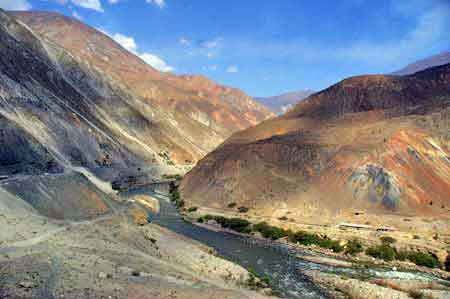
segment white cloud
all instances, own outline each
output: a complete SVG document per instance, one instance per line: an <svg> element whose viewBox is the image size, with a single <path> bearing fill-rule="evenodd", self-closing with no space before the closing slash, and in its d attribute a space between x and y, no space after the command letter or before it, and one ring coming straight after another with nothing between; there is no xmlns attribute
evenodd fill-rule
<svg viewBox="0 0 450 299"><path fill-rule="evenodd" d="M152 4L157 5L159 8L163 9L165 6L166 5L165 0L146 0L146 2Z"/></svg>
<svg viewBox="0 0 450 299"><path fill-rule="evenodd" d="M214 38L216 39L208 40L204 41L200 43L201 46L208 49L213 49L221 47L222 43L222 39L220 38Z"/></svg>
<svg viewBox="0 0 450 299"><path fill-rule="evenodd" d="M13 10L20 11L27 10L31 9L32 6L31 5L27 0L1 0L0 3L0 7L4 9L5 10Z"/></svg>
<svg viewBox="0 0 450 299"><path fill-rule="evenodd" d="M83 20L83 17L80 15L75 11L73 11L72 14L73 17L81 21Z"/></svg>
<svg viewBox="0 0 450 299"><path fill-rule="evenodd" d="M239 70L237 66L233 65L232 65L226 68L226 70L227 73L235 73L239 72Z"/></svg>
<svg viewBox="0 0 450 299"><path fill-rule="evenodd" d="M77 6L84 8L89 9L95 10L99 12L104 12L100 0L70 0L70 2ZM56 2L60 4L67 4L68 2L68 0L54 0L54 2Z"/></svg>
<svg viewBox="0 0 450 299"><path fill-rule="evenodd" d="M119 33L117 33L111 36L111 37L123 47L129 51L135 53L136 53L138 47L133 37L129 37Z"/></svg>
<svg viewBox="0 0 450 299"><path fill-rule="evenodd" d="M182 36L179 40L179 43L184 46L190 46L191 44L191 43L187 38L183 37Z"/></svg>
<svg viewBox="0 0 450 299"><path fill-rule="evenodd" d="M168 65L167 64L164 60L156 55L149 53L143 53L139 55L140 58L148 64L158 70L164 72L170 72L174 70L174 68Z"/></svg>
<svg viewBox="0 0 450 299"><path fill-rule="evenodd" d="M158 70L164 72L172 72L175 68L169 65L160 57L154 54L147 52L140 53L138 50L139 47L134 38L129 36L124 35L119 33L111 34L105 30L100 28L96 29L112 38L124 48L137 56L149 65Z"/></svg>

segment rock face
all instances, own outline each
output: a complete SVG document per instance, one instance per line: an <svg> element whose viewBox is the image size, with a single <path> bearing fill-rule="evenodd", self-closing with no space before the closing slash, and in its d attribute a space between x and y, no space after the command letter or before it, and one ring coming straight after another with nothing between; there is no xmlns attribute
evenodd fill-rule
<svg viewBox="0 0 450 299"><path fill-rule="evenodd" d="M408 65L402 69L392 73L392 75L408 75L424 70L428 68L442 65L450 63L450 52L444 52L439 54L431 56Z"/></svg>
<svg viewBox="0 0 450 299"><path fill-rule="evenodd" d="M290 109L294 107L297 103L311 95L316 92L312 90L303 90L299 91L285 93L277 96L267 97L255 97L255 100L259 102L269 108L273 112L278 115L282 114L286 112Z"/></svg>
<svg viewBox="0 0 450 299"><path fill-rule="evenodd" d="M408 76L363 76L350 78L311 96L284 115L233 135L222 145L199 162L195 168L186 175L181 184L182 198L191 205L224 208L231 202L270 214L280 209L287 210L292 218L310 215L320 215L324 217L353 209L365 210L370 213L427 214L446 214L450 205L450 63Z"/></svg>
<svg viewBox="0 0 450 299"><path fill-rule="evenodd" d="M48 217L63 218L80 218L106 213L111 207L111 186L128 186L167 174L186 171L201 157L235 131L255 124L272 114L241 91L219 85L205 78L197 76L177 76L156 71L102 33L73 19L52 13L36 12L6 13L0 9L0 188L23 199Z"/></svg>
<svg viewBox="0 0 450 299"><path fill-rule="evenodd" d="M154 69L139 58L126 50L106 35L74 19L53 13L43 12L14 12L13 15L28 26L48 43L65 49L64 57L53 55L61 66L67 78L77 85L81 90L97 88L98 94L86 94L112 121L119 123L120 127L145 146L158 153L167 152L168 162L180 165L191 165L214 148L234 132L256 124L273 115L267 109L239 90L222 86L202 76L178 76L168 73L162 73Z"/></svg>

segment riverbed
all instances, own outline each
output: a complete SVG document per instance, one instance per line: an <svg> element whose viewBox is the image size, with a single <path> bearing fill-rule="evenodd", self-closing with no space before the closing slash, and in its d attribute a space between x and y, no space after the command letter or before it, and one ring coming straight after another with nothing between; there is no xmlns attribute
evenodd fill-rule
<svg viewBox="0 0 450 299"><path fill-rule="evenodd" d="M331 294L324 288L315 284L311 280L304 272L313 270L318 271L363 279L374 278L381 278L432 281L437 281L445 284L449 283L427 273L400 271L378 268L347 267L317 263L301 259L302 255L306 256L310 255L311 251L303 251L281 243L258 239L249 236L245 236L224 231L216 231L195 225L184 220L170 201L166 194L154 191L156 186L146 186L122 193L121 196L127 198L142 194L146 194L158 199L160 203L160 212L157 214L151 213L151 221L170 230L200 242L215 249L218 255L248 269L250 268L260 276L269 278L271 288L283 298L295 299L304 298L331 298Z"/></svg>

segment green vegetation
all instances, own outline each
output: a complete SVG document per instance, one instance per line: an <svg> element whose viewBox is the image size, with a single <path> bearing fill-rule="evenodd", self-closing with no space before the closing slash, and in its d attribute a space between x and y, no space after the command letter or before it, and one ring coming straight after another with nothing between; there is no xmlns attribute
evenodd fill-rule
<svg viewBox="0 0 450 299"><path fill-rule="evenodd" d="M207 215L201 217L197 219L197 222L201 223L205 223L209 220L214 220L224 228L226 228L242 233L249 233L252 231L250 226L251 224L250 222L244 219L238 218L228 218L221 216L215 216L207 214Z"/></svg>
<svg viewBox="0 0 450 299"><path fill-rule="evenodd" d="M383 244L369 247L366 251L366 254L375 258L382 259L386 261L392 261L395 259L396 255L394 248L389 245L390 244Z"/></svg>
<svg viewBox="0 0 450 299"><path fill-rule="evenodd" d="M198 207L194 206L193 207L189 207L187 211L190 213L195 212L198 210Z"/></svg>
<svg viewBox="0 0 450 299"><path fill-rule="evenodd" d="M308 246L314 244L319 246L323 248L330 249L334 252L340 252L344 249L339 243L339 241L330 239L326 236L323 237L318 235L302 231L297 231L299 232L289 234L289 240L294 243L297 243Z"/></svg>
<svg viewBox="0 0 450 299"><path fill-rule="evenodd" d="M228 208L232 208L236 207L237 204L235 202L231 202L233 203L229 203L228 206L227 204Z"/></svg>
<svg viewBox="0 0 450 299"><path fill-rule="evenodd" d="M364 251L363 245L357 239L353 239L349 241L348 242L345 247L345 253L349 255L355 255Z"/></svg>
<svg viewBox="0 0 450 299"><path fill-rule="evenodd" d="M163 177L161 178L168 179L173 179L177 181L183 180L182 179L183 177L182 176L178 174L172 175L165 174L161 176Z"/></svg>
<svg viewBox="0 0 450 299"><path fill-rule="evenodd" d="M249 276L247 280L247 285L252 289L264 288L268 287L270 282L270 278L268 276L260 277L256 271L252 268L248 268Z"/></svg>
<svg viewBox="0 0 450 299"><path fill-rule="evenodd" d="M384 236L380 237L380 239L383 244L394 244L397 240L395 238L388 236Z"/></svg>
<svg viewBox="0 0 450 299"><path fill-rule="evenodd" d="M253 225L253 230L256 231L260 232L263 237L265 238L269 238L273 240L276 240L285 237L286 237L292 232L277 227L271 226L265 222L263 222Z"/></svg>
<svg viewBox="0 0 450 299"><path fill-rule="evenodd" d="M435 267L439 266L439 262L436 257L428 253L418 252L410 252L408 255L408 260L419 266L423 266L431 268L435 268Z"/></svg>
<svg viewBox="0 0 450 299"><path fill-rule="evenodd" d="M364 246L359 240L355 239L349 240L345 247L340 245L338 240L331 239L326 236L321 236L317 234L303 231L294 232L270 225L266 222L261 222L253 225L247 220L240 218L228 218L221 216L216 216L207 214L197 219L198 223L203 223L209 220L214 220L223 227L242 233L259 232L265 238L276 240L282 238L287 237L290 242L307 246L316 245L322 248L329 249L336 253L344 251L345 254L351 255L355 255L364 251ZM365 251L366 254L375 258L384 260L389 262L395 259L403 261L408 260L420 266L434 268L439 266L439 261L435 256L429 253L410 251L397 251L391 244L395 243L396 239L389 237L380 237L381 244L369 247ZM450 254L444 264L445 270L450 271ZM187 211L194 211L195 207L191 207Z"/></svg>
<svg viewBox="0 0 450 299"><path fill-rule="evenodd" d="M174 202L174 203L177 208L181 208L183 207L185 203L181 198L178 190L178 186L176 183L172 182L171 182L169 186L169 195L172 202Z"/></svg>
<svg viewBox="0 0 450 299"><path fill-rule="evenodd" d="M375 246L370 247L366 250L366 254L373 257L387 261L391 261L395 259L402 261L408 260L415 264L419 266L423 266L431 268L435 268L439 266L439 262L436 257L429 253L401 250L403 251L398 251L394 248L387 242L383 242L382 244Z"/></svg>

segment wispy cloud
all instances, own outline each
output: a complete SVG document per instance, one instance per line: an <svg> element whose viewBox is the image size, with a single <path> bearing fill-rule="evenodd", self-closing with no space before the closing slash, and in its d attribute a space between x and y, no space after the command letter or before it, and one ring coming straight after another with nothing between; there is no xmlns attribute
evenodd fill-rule
<svg viewBox="0 0 450 299"><path fill-rule="evenodd" d="M436 1L430 6L406 6L406 3L399 7L399 2L404 3L403 1L392 1L394 8L399 12L405 14L415 14L419 13L416 25L399 39L387 41L383 43L363 42L358 42L345 48L339 49L335 53L339 58L360 61L365 61L369 63L392 63L410 53L416 53L425 48L442 39L448 39L450 32L450 2L440 1ZM423 4L425 2L419 1Z"/></svg>
<svg viewBox="0 0 450 299"><path fill-rule="evenodd" d="M32 8L31 4L26 0L3 0L1 1L0 2L0 7L4 9L5 10L16 10L21 11L28 10Z"/></svg>
<svg viewBox="0 0 450 299"><path fill-rule="evenodd" d="M190 46L191 44L191 43L187 38L183 37L182 36L179 40L179 43L183 46Z"/></svg>
<svg viewBox="0 0 450 299"><path fill-rule="evenodd" d="M387 38L383 41L375 41L369 38L356 39L352 42L339 45L331 45L324 42L319 42L305 38L300 38L267 43L263 40L252 40L227 37L227 43L223 45L227 51L233 49L239 54L239 58L248 57L262 59L287 59L291 60L297 58L312 63L323 63L327 61L334 63L338 61L362 64L373 69L381 66L390 67L401 66L415 57L429 47L449 40L450 32L450 3L446 0L427 1L421 0L411 0L422 5L406 5L404 1L398 1L392 0L391 9L400 17L406 17L410 20L415 20L409 29L401 35L394 38Z"/></svg>
<svg viewBox="0 0 450 299"><path fill-rule="evenodd" d="M168 65L163 59L154 54L148 53L147 52L139 54L139 57L148 64L156 69L161 71L164 72L170 72L174 70L174 68L173 67Z"/></svg>
<svg viewBox="0 0 450 299"><path fill-rule="evenodd" d="M226 72L229 73L238 73L239 71L238 67L234 65L230 65L232 66L228 66L226 69Z"/></svg>
<svg viewBox="0 0 450 299"><path fill-rule="evenodd" d="M64 5L71 3L77 6L82 8L94 10L100 12L104 12L103 8L101 4L100 0L49 0L57 4Z"/></svg>
<svg viewBox="0 0 450 299"><path fill-rule="evenodd" d="M88 9L96 10L97 11L102 12L104 11L101 4L100 0L71 0L71 2L75 5Z"/></svg>
<svg viewBox="0 0 450 299"><path fill-rule="evenodd" d="M147 3L156 5L157 6L162 9L166 6L165 0L146 0Z"/></svg>
<svg viewBox="0 0 450 299"><path fill-rule="evenodd" d="M200 42L200 46L204 48L210 49L214 49L218 48L222 46L222 39L220 38L214 38L214 39L202 41Z"/></svg>
<svg viewBox="0 0 450 299"><path fill-rule="evenodd" d="M137 56L145 62L154 68L160 71L165 72L170 72L175 70L175 68L171 66L162 58L152 53L146 52L139 52L139 47L134 38L130 36L122 35L124 34L116 33L112 34L102 29L97 29L100 31L114 39L118 43L124 48Z"/></svg>
<svg viewBox="0 0 450 299"><path fill-rule="evenodd" d="M111 36L111 37L123 47L129 51L135 53L136 53L138 47L133 37L126 36L122 34L118 33L116 33Z"/></svg>

